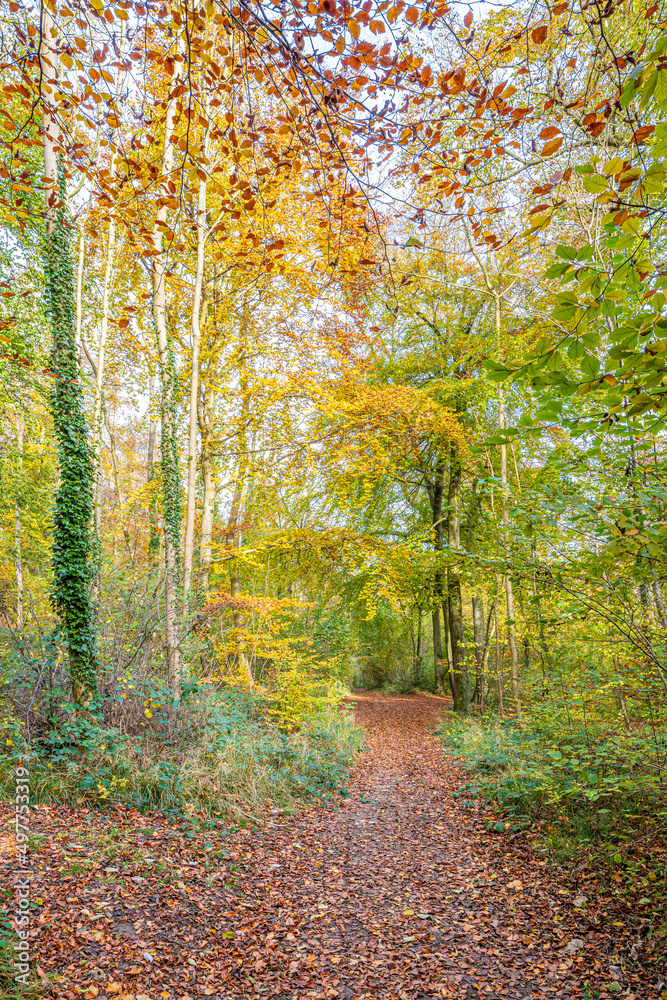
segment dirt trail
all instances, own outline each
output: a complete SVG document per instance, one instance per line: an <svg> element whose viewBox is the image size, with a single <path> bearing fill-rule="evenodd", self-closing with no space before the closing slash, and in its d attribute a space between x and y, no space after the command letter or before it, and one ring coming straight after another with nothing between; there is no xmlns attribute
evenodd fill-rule
<svg viewBox="0 0 667 1000"><path fill-rule="evenodd" d="M257 830L242 830L226 840L226 859L205 833L189 839L164 822L119 810L112 817L58 808L35 810L34 825L48 835L48 843L33 855L32 897L41 897L32 934L33 959L58 979L57 995L68 1000L113 996L121 1000L194 1000L202 995L220 1000L304 1000L310 998L421 1000L428 998L594 998L621 994L628 1000L646 1000L655 993L625 977L608 992L603 984L614 961L608 930L593 897L582 911L571 906L581 887L566 884L564 873L552 870L518 837L513 840L487 832L474 804L455 794L465 779L431 733L446 703L438 698L360 693L351 700L358 720L368 740L337 808L313 808L296 817L277 817ZM123 833L111 864L87 845Z"/></svg>
<svg viewBox="0 0 667 1000"><path fill-rule="evenodd" d="M551 907L539 884L524 888L525 872L515 870L511 858L497 866L493 863L493 838L453 806L452 791L460 785L461 776L445 766L439 738L430 735L445 704L441 699L413 696L384 696L374 693L355 696L355 716L367 733L367 746L350 785L350 798L338 812L308 814L290 824L294 839L282 849L280 865L264 872L272 887L267 903L273 903L277 927L281 921L289 926L276 935L274 948L260 958L256 981L275 976L272 998L316 996L405 998L448 997L570 997L564 978L572 964L543 943L552 936L543 921ZM253 884L262 874L253 867ZM295 938L288 953L289 930Z"/></svg>

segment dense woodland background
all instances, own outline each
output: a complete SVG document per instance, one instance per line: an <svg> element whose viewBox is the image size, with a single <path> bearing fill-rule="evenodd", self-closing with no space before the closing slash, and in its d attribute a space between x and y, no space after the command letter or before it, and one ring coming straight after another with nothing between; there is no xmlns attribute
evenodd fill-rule
<svg viewBox="0 0 667 1000"><path fill-rule="evenodd" d="M11 0L1 11L3 109L0 113L0 598L1 768L11 791L14 755L29 754L36 798L107 801L238 816L335 789L356 737L335 705L350 685L448 692L460 721L443 738L470 762L487 794L500 800L510 823L543 822L553 847L602 841L610 865L626 862L638 835L656 844L664 822L665 714L667 699L665 364L666 353L667 13L663 3L514 3L498 8L379 2L146 4L92 0L36 6ZM662 869L651 853L636 877L657 894Z"/></svg>

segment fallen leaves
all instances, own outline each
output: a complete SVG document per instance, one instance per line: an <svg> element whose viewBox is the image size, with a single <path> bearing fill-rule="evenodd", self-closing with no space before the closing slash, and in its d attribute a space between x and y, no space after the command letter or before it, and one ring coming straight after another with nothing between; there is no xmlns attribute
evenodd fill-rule
<svg viewBox="0 0 667 1000"><path fill-rule="evenodd" d="M431 733L445 702L434 697L362 695L356 697L357 720L366 728L368 744L335 807L312 809L296 818L273 816L254 830L219 833L176 828L163 819L120 809L104 814L48 807L36 810L32 819L49 840L33 856L33 895L44 901L45 923L35 921L34 954L42 970L60 984L62 998L130 1000L182 1000L202 995L228 1000L289 997L406 1000L476 996L503 999L580 997L583 977L610 993L611 965L641 997L649 997L638 974L607 959L618 952L591 889L584 896L563 886L564 873L550 870L522 839L510 841L484 829L488 818L480 808L465 811L455 797L463 776Z"/></svg>

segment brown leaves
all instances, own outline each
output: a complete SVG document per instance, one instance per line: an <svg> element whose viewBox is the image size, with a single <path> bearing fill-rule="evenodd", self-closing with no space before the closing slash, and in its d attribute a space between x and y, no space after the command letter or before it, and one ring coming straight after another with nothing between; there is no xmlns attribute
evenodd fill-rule
<svg viewBox="0 0 667 1000"><path fill-rule="evenodd" d="M609 954L623 951L606 937L617 916L601 912L594 884L584 886L588 902L585 918L571 907L576 898L567 867L550 870L523 838L486 832L484 807L455 798L467 777L432 732L447 704L443 698L362 693L354 699L357 724L365 729L366 751L332 803L292 818L271 813L257 830L187 832L161 818L118 808L109 814L54 807L33 810L34 831L49 834L32 877L33 897L45 900L32 945L37 963L55 982L57 996L174 999L186 996L318 996L328 998L445 996L453 1000L475 996L577 996L581 969L595 990L609 980ZM585 938L585 967L561 950ZM638 976L628 981L636 996L649 996ZM100 845L113 843L114 859L101 860ZM0 876L11 869L14 858L0 855ZM76 836L78 870L68 871Z"/></svg>
<svg viewBox="0 0 667 1000"><path fill-rule="evenodd" d="M543 44L547 38L548 32L548 25L541 25L533 30L531 33L531 37L533 41L537 44Z"/></svg>

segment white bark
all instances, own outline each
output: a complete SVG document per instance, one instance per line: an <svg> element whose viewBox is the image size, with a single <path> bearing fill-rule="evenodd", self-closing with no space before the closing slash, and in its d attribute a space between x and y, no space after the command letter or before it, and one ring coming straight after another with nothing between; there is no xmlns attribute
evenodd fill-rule
<svg viewBox="0 0 667 1000"><path fill-rule="evenodd" d="M95 509L94 520L96 532L99 538L101 526L101 453L103 390L105 369L106 346L108 334L109 316L109 298L113 274L113 267L115 240L115 221L112 217L109 221L108 237L103 289L102 308L98 353L96 365L96 375L94 405L93 454L95 485Z"/></svg>
<svg viewBox="0 0 667 1000"><path fill-rule="evenodd" d="M76 281L76 316L75 339L75 346L78 353L80 349L82 326L82 295L83 271L85 252L85 236L83 224L79 221L78 230L78 255Z"/></svg>
<svg viewBox="0 0 667 1000"><path fill-rule="evenodd" d="M151 239L154 252L151 257L154 317L157 334L161 373L163 381L163 410L162 447L168 447L175 432L169 375L169 342L166 313L165 261L163 250L163 233L167 217L167 200L170 196L169 182L174 165L174 149L173 142L177 111L178 92L182 78L186 48L184 35L179 35L178 53L172 85L167 101L164 131L164 139L158 207ZM177 543L170 528L169 518L165 515L165 634L168 683L174 700L180 700L181 676L181 655L178 642L177 625L178 556Z"/></svg>
<svg viewBox="0 0 667 1000"><path fill-rule="evenodd" d="M22 526L21 509L22 476L23 464L24 426L22 414L16 410L16 440L17 454L15 476L16 480L14 508L14 535L13 560L15 569L16 585L16 620L18 629L22 629L24 618L24 584L21 547Z"/></svg>
<svg viewBox="0 0 667 1000"><path fill-rule="evenodd" d="M57 61L56 48L56 31L53 15L44 1L41 13L41 42L40 63L42 102L42 119L44 146L45 199L48 231L50 232L58 201L58 169L57 160L59 144L59 132L56 120Z"/></svg>
<svg viewBox="0 0 667 1000"><path fill-rule="evenodd" d="M192 347L190 391L189 432L186 523L184 555L183 616L188 612L191 585L194 541L197 459L197 440L198 418L197 408L199 387L199 362L201 329L202 295L204 271L206 232L207 180L200 177L198 188L197 221L197 256L194 291L191 315ZM208 160L210 141L210 129L207 124L203 145L204 161ZM204 115L208 118L208 109L205 105Z"/></svg>
<svg viewBox="0 0 667 1000"><path fill-rule="evenodd" d="M212 539L214 519L214 509L216 490L213 450L213 439L214 391L212 385L206 385L203 394L203 403L199 410L199 425L201 437L201 457L203 488L203 495L200 537L200 556L199 567L201 591L204 599L208 598L212 557Z"/></svg>

